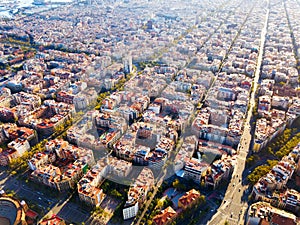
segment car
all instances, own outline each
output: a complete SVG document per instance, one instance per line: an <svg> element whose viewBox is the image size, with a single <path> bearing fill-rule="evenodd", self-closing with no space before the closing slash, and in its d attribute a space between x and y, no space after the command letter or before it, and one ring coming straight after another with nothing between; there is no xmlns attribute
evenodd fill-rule
<svg viewBox="0 0 300 225"><path fill-rule="evenodd" d="M240 193L241 189L240 187L238 191L239 191Z"/></svg>
<svg viewBox="0 0 300 225"><path fill-rule="evenodd" d="M235 185L235 183L233 183L233 188Z"/></svg>
<svg viewBox="0 0 300 225"><path fill-rule="evenodd" d="M39 200L41 200L41 197L38 197Z"/></svg>
<svg viewBox="0 0 300 225"><path fill-rule="evenodd" d="M233 213L232 211L230 217L232 218L233 217Z"/></svg>

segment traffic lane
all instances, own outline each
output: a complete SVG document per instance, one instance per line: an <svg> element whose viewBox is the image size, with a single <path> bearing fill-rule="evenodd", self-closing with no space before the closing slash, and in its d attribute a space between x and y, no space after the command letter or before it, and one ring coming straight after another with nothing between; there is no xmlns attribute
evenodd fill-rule
<svg viewBox="0 0 300 225"><path fill-rule="evenodd" d="M16 194L20 199L20 200L24 200L28 202L26 203L32 203L36 205L42 210L44 214L49 205L48 202L46 202L40 197L35 193L31 191L22 189L16 183L12 182L6 182L3 188L6 192L9 191L14 191Z"/></svg>
<svg viewBox="0 0 300 225"><path fill-rule="evenodd" d="M48 209L49 205L46 198L43 196L29 190L25 189L21 189L18 193L18 195L29 200L34 203L39 204L37 205L41 206L46 209L47 207Z"/></svg>
<svg viewBox="0 0 300 225"><path fill-rule="evenodd" d="M200 219L199 220L196 224L199 225L207 224L208 220L209 221L217 212L218 214L217 207L215 207L211 208L206 214L203 215L205 216ZM218 224L220 223L216 223L214 224Z"/></svg>
<svg viewBox="0 0 300 225"><path fill-rule="evenodd" d="M13 179L11 175L7 175L6 173L3 173L1 177L0 184L0 185L5 186L9 186L10 183L16 180L14 179Z"/></svg>
<svg viewBox="0 0 300 225"><path fill-rule="evenodd" d="M221 211L225 209L226 209L224 212L225 215L230 216L231 212L231 211L236 212L240 209L240 205L243 201L244 191L249 188L248 187L241 184L242 179L241 178L241 174L237 174L232 178L231 182L228 187L228 193L225 197L220 208ZM216 222L214 221L213 221L214 223Z"/></svg>
<svg viewBox="0 0 300 225"><path fill-rule="evenodd" d="M238 185L234 188L232 190L234 194L233 194L229 204L226 208L228 208L227 213L227 214L230 213L229 216L237 219L241 216L241 204L243 207L246 203L247 204L248 191L248 186Z"/></svg>
<svg viewBox="0 0 300 225"><path fill-rule="evenodd" d="M221 223L224 218L224 217L220 211L216 211L218 212L215 214L213 219L211 220L209 220L213 217L209 217L206 223L202 223L205 221L200 221L202 222L198 221L200 222L196 224L199 225L207 224L208 220L210 224L223 224Z"/></svg>
<svg viewBox="0 0 300 225"><path fill-rule="evenodd" d="M6 178L10 175L5 171L0 171L0 178L1 180Z"/></svg>
<svg viewBox="0 0 300 225"><path fill-rule="evenodd" d="M228 218L232 218L234 220L238 221L242 215L244 210L243 211L243 206L241 209L241 205L237 203L232 203L230 208L228 208L229 215L228 213L227 216Z"/></svg>
<svg viewBox="0 0 300 225"><path fill-rule="evenodd" d="M38 205L40 207L47 208L57 200L51 198L43 195L43 193L37 192L34 191L28 188L26 188L26 185L21 183L20 181L16 182L6 182L6 187L11 190L15 191L16 194L22 198L23 198L33 203Z"/></svg>
<svg viewBox="0 0 300 225"><path fill-rule="evenodd" d="M226 209L228 206L229 208L229 204L231 204L231 202L237 201L239 202L241 198L241 193L243 190L243 186L241 183L242 181L241 176L242 178L241 172L239 174L235 173L231 180L231 182L228 186L227 190L220 208L220 210L224 209L224 204ZM240 170L238 166L236 171L238 171L243 171L242 168ZM227 214L229 217L228 209L226 212L225 210L225 215ZM242 163L238 163L238 165L242 165ZM217 221L213 220L214 223ZM235 209L234 209L235 211L237 210ZM246 187L245 188L246 190Z"/></svg>
<svg viewBox="0 0 300 225"><path fill-rule="evenodd" d="M58 202L58 199L54 198L50 196L49 196L41 191L36 191L31 188L27 185L27 183L21 181L20 184L20 189L23 191L31 192L36 196L38 200L43 201L49 205L53 204L54 202Z"/></svg>

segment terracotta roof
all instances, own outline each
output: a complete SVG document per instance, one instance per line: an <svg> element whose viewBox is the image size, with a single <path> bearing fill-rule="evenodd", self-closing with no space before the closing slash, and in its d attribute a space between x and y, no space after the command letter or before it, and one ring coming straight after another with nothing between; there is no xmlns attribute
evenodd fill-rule
<svg viewBox="0 0 300 225"><path fill-rule="evenodd" d="M270 225L270 221L269 223L266 219L262 219L259 224L260 225Z"/></svg>
<svg viewBox="0 0 300 225"><path fill-rule="evenodd" d="M176 212L173 208L169 206L170 207L168 207L159 214L154 217L153 220L154 224L159 225L163 225L170 221L176 217Z"/></svg>
<svg viewBox="0 0 300 225"><path fill-rule="evenodd" d="M294 225L298 224L293 220L294 219L288 218L278 214L274 214L272 217L271 222L278 225Z"/></svg>
<svg viewBox="0 0 300 225"><path fill-rule="evenodd" d="M47 219L44 219L41 223L40 221L39 225L65 225L65 224L64 220L54 214L53 214L51 218Z"/></svg>
<svg viewBox="0 0 300 225"><path fill-rule="evenodd" d="M191 204L197 200L200 196L200 193L194 189L189 190L191 191L186 192L185 196L184 194L181 198L179 198L178 202L179 202L185 207L189 206Z"/></svg>
<svg viewBox="0 0 300 225"><path fill-rule="evenodd" d="M38 213L34 211L29 209L26 213L26 216L30 218L35 219L37 218L39 214Z"/></svg>

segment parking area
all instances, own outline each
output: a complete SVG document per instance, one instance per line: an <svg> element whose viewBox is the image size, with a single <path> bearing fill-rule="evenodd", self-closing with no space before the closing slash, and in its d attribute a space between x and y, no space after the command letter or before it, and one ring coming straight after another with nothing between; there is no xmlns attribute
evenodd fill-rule
<svg viewBox="0 0 300 225"><path fill-rule="evenodd" d="M81 224L83 222L87 221L90 215L90 212L86 212L79 208L78 207L76 204L68 203L59 211L58 216L69 222L77 224Z"/></svg>

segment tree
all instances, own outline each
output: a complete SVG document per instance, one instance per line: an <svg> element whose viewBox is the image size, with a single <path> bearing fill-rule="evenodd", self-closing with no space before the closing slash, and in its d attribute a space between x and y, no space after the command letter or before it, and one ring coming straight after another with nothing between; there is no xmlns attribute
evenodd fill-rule
<svg viewBox="0 0 300 225"><path fill-rule="evenodd" d="M164 200L159 200L156 206L158 209L162 209L162 208L164 204Z"/></svg>
<svg viewBox="0 0 300 225"><path fill-rule="evenodd" d="M268 165L263 165L256 167L252 173L247 176L247 179L253 184L257 183L259 179L267 174L272 168L272 166L274 162L273 163L270 159L270 164Z"/></svg>
<svg viewBox="0 0 300 225"><path fill-rule="evenodd" d="M122 194L115 189L113 189L110 194L113 196L117 198L121 198L122 196Z"/></svg>
<svg viewBox="0 0 300 225"><path fill-rule="evenodd" d="M153 221L149 219L148 221L147 219L147 225L152 225L153 223Z"/></svg>
<svg viewBox="0 0 300 225"><path fill-rule="evenodd" d="M167 196L163 203L163 207L166 208L169 206L172 206L173 204L172 200L168 197Z"/></svg>
<svg viewBox="0 0 300 225"><path fill-rule="evenodd" d="M147 199L149 200L152 195L152 192L150 190L147 194Z"/></svg>
<svg viewBox="0 0 300 225"><path fill-rule="evenodd" d="M200 203L202 204L206 202L206 199L204 195L201 195L199 198Z"/></svg>
<svg viewBox="0 0 300 225"><path fill-rule="evenodd" d="M186 188L184 184L180 183L181 182L177 179L176 178L174 182L172 182L172 186L177 189L180 190L185 190L185 188Z"/></svg>
<svg viewBox="0 0 300 225"><path fill-rule="evenodd" d="M205 183L204 179L202 179L200 185L203 189L205 187Z"/></svg>
<svg viewBox="0 0 300 225"><path fill-rule="evenodd" d="M270 167L271 168L273 168L276 164L277 166L278 161L279 160L267 160L267 162Z"/></svg>

